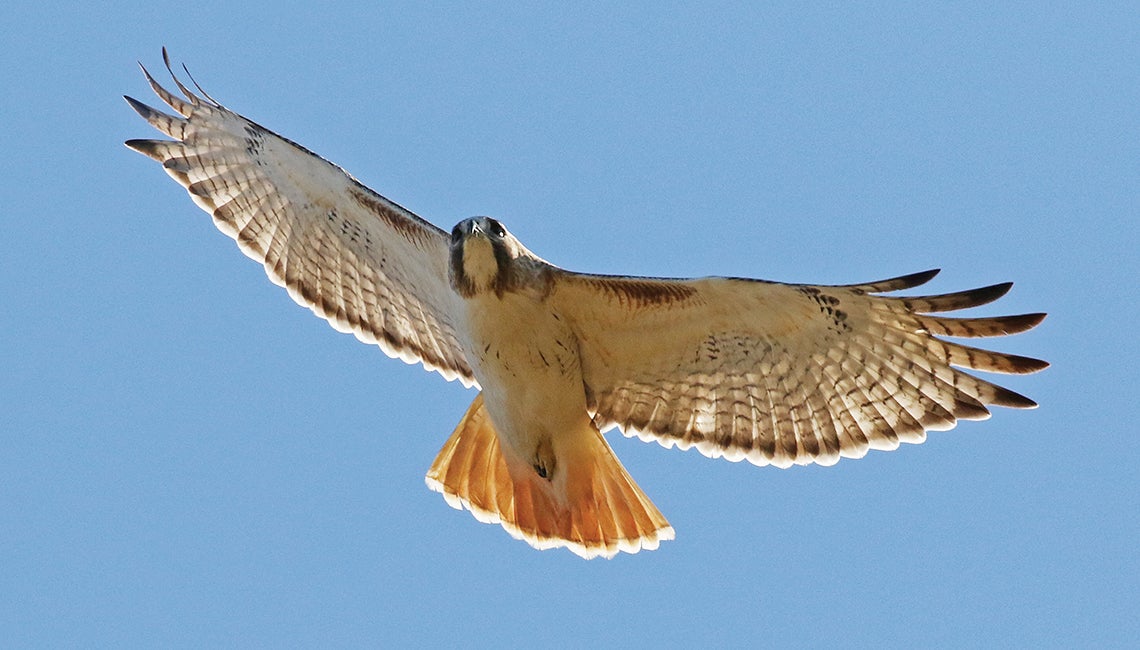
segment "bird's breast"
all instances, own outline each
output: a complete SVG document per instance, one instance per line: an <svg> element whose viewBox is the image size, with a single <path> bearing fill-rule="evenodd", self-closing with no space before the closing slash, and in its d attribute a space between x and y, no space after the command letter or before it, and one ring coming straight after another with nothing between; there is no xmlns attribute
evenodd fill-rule
<svg viewBox="0 0 1140 650"><path fill-rule="evenodd" d="M501 298L492 293L465 299L465 306L468 358L474 360L474 371L483 390L485 404L503 443L525 452L560 430L575 425L587 413L576 337L567 322L544 303L524 295L505 293Z"/></svg>

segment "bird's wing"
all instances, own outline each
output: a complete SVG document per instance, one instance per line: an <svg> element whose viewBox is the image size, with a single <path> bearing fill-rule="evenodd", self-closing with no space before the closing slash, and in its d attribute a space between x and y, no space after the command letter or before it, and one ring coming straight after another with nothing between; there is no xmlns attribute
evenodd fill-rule
<svg viewBox="0 0 1140 650"><path fill-rule="evenodd" d="M237 242L242 252L263 265L271 281L287 288L292 298L344 332L351 332L363 342L377 344L389 356L420 364L471 387L476 381L456 334L457 298L448 283L448 236L443 231L362 185L343 170L302 147L223 107L199 88L200 97L173 77L184 97L179 97L160 86L144 68L144 73L154 92L179 115L169 115L128 97L129 104L154 127L175 140L128 140L127 146L160 162L167 173L186 188L196 204L212 215L216 227Z"/></svg>
<svg viewBox="0 0 1140 650"><path fill-rule="evenodd" d="M1027 409L1037 405L1028 398L963 372L960 368L1006 373L1030 373L1048 366L1044 361L968 347L935 336L980 337L1018 333L1036 326L1045 314L981 318L955 318L930 315L987 304L1008 292L1010 283L938 296L906 297L879 295L918 286L933 277L937 270L863 285L811 286L725 278L674 280L586 275L558 271L547 298L552 308L571 323L578 337L588 401L598 426L684 448L695 446L705 455L784 467L794 464L833 464L841 457L862 457L868 449L894 449L902 442L922 442L927 430L949 429L960 419L985 419L988 404Z"/></svg>

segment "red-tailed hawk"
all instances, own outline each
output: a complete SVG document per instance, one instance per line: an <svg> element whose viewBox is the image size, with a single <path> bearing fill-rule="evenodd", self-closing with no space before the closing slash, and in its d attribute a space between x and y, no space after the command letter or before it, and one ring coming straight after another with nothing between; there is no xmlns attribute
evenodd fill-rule
<svg viewBox="0 0 1140 650"><path fill-rule="evenodd" d="M959 319L935 314L984 305L1007 293L1010 283L943 295L915 296L885 295L925 284L936 270L865 284L834 286L797 285L737 278L659 279L575 273L553 266L529 251L497 221L483 216L462 221L449 234L372 191L335 165L187 88L175 77L182 98L160 86L143 68L152 89L178 115L168 115L127 97L132 108L171 140L129 140L127 146L160 162L245 254L263 265L270 279L337 329L480 391L427 473L427 483L453 504L539 548L566 547L585 558L655 548L674 531L616 458L601 433L616 426L626 435L758 465L827 464L925 440L925 431L952 428L958 419L985 419L990 405L1032 409L1032 400L959 369L1025 374L1046 368L1044 361L970 347L936 337L990 337L1024 332L1042 321L1044 314Z"/></svg>

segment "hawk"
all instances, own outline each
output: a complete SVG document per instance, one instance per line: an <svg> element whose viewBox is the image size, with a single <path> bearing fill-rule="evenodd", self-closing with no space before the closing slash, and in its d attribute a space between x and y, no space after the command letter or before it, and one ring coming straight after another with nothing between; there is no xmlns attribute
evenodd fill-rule
<svg viewBox="0 0 1140 650"><path fill-rule="evenodd" d="M132 108L171 140L131 139L125 145L159 162L243 253L262 264L270 279L336 328L401 359L481 390L436 458L425 480L450 503L538 548L564 547L585 558L652 549L675 535L669 523L625 470L601 434L615 427L628 436L756 465L827 464L925 440L925 432L989 417L989 405L1033 409L1034 401L961 370L1021 374L1044 369L1045 361L976 348L939 337L991 337L1024 332L1044 320L1041 313L996 317L953 317L940 314L991 303L1009 291L1011 283L940 295L900 296L894 293L927 283L938 270L862 284L819 286L722 277L679 279L609 276L566 271L536 256L492 217L467 218L447 233L361 184L341 168L221 105L195 83L196 93L176 78L164 49L163 60L181 96L166 90L142 67L150 87L176 116L125 97Z"/></svg>

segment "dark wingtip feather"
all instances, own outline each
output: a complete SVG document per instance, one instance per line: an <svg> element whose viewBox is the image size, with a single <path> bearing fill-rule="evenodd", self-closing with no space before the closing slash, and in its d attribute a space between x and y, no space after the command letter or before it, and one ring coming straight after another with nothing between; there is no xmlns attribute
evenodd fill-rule
<svg viewBox="0 0 1140 650"><path fill-rule="evenodd" d="M138 64L141 70L144 75L144 77L151 86L160 85L157 81L145 66L140 62Z"/></svg>
<svg viewBox="0 0 1140 650"><path fill-rule="evenodd" d="M183 94L193 105L197 106L201 102L200 98L185 85L181 81L174 72L172 66L167 50L163 46L162 53L165 66L172 79L175 84Z"/></svg>
<svg viewBox="0 0 1140 650"><path fill-rule="evenodd" d="M898 284L905 285L891 290L898 290L910 288L922 285L930 281L941 272L941 268L936 268L900 277L895 280Z"/></svg>
<svg viewBox="0 0 1140 650"><path fill-rule="evenodd" d="M959 395L955 401L953 415L957 418L965 420L983 420L988 419L991 415L990 411L981 403L974 399L964 395Z"/></svg>
<svg viewBox="0 0 1140 650"><path fill-rule="evenodd" d="M1045 314L1029 314L1008 316L977 318L961 318L939 317L919 313L914 315L915 321L933 335L951 337L970 338L1004 336L1025 332L1037 326L1044 318Z"/></svg>
<svg viewBox="0 0 1140 650"><path fill-rule="evenodd" d="M132 139L124 142L125 146L133 150L159 162L164 162L165 156L159 151L159 147L163 144L163 141L150 140L144 139Z"/></svg>
<svg viewBox="0 0 1140 650"><path fill-rule="evenodd" d="M1003 354L999 355L1004 363L1004 366L1000 368L980 368L978 369L995 372L1000 372L1008 374L1030 374L1038 372L1048 367L1049 363L1043 360L1035 358L1011 354Z"/></svg>
<svg viewBox="0 0 1140 650"><path fill-rule="evenodd" d="M182 68L194 86L202 96L205 99L216 106L221 106L221 104L206 92L196 80L186 65L182 63Z"/></svg>
<svg viewBox="0 0 1140 650"><path fill-rule="evenodd" d="M1006 295L1012 288L1014 282L1005 282L992 285L967 292L972 299L971 307L984 305L994 301Z"/></svg>
<svg viewBox="0 0 1140 650"><path fill-rule="evenodd" d="M910 296L898 298L914 313L936 313L976 307L991 303L1008 293L1013 284L1011 281L974 289L946 294L919 296Z"/></svg>
<svg viewBox="0 0 1140 650"><path fill-rule="evenodd" d="M994 399L991 403L995 405L1011 408L1026 409L1033 409L1038 407L1037 403L1031 399L1020 394L1000 386L995 386L996 392Z"/></svg>
<svg viewBox="0 0 1140 650"><path fill-rule="evenodd" d="M1003 317L998 318L1002 324L1006 334L1014 334L1027 331L1039 325L1046 317L1047 313L1032 313L1013 316Z"/></svg>
<svg viewBox="0 0 1140 650"><path fill-rule="evenodd" d="M1007 355L1018 365L1018 369L1021 374L1029 374L1039 372L1047 368L1051 365L1048 361L1034 358L1015 355Z"/></svg>
<svg viewBox="0 0 1140 650"><path fill-rule="evenodd" d="M940 269L929 270L879 281L867 283L840 286L847 288L868 293L880 293L904 290L925 284L939 273Z"/></svg>
<svg viewBox="0 0 1140 650"><path fill-rule="evenodd" d="M155 109L129 96L123 95L124 98L133 110L145 119L149 120L150 118L158 113Z"/></svg>

